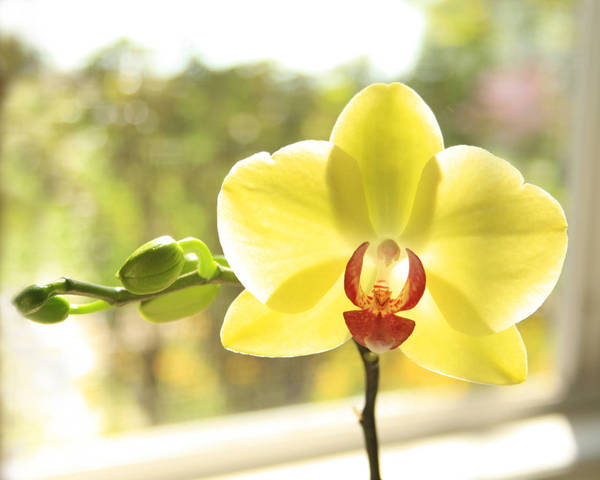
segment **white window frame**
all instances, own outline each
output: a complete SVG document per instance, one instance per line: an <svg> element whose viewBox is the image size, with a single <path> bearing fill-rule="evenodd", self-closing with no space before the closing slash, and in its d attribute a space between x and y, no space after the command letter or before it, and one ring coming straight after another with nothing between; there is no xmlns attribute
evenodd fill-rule
<svg viewBox="0 0 600 480"><path fill-rule="evenodd" d="M600 287L600 61L600 3L596 0L587 0L581 3L579 23L580 40L573 63L575 69L573 97L572 145L567 169L569 198L568 212L569 228L569 244L564 283L564 295L558 333L560 342L559 361L561 376L569 396L587 395L597 395L600 388L599 370L600 366Z"/></svg>

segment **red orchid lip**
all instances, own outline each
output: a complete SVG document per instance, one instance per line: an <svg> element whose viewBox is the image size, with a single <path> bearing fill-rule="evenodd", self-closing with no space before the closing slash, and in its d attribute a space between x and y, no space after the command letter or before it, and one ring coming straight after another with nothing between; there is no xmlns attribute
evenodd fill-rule
<svg viewBox="0 0 600 480"><path fill-rule="evenodd" d="M360 282L364 256L369 246L369 242L364 242L356 250L351 257L346 267L344 285L346 295L360 310L344 312L344 319L352 335L357 342L376 353L380 353L397 348L409 337L415 326L415 322L409 319L395 315L398 311L408 310L416 306L424 293L426 281L426 276L422 263L417 255L410 249L406 249L409 265L407 280L397 298L391 298L391 291L388 285L388 278L378 278L372 290L372 295L366 295L362 289ZM399 259L400 249L393 240L386 240L378 247L378 255L387 269Z"/></svg>

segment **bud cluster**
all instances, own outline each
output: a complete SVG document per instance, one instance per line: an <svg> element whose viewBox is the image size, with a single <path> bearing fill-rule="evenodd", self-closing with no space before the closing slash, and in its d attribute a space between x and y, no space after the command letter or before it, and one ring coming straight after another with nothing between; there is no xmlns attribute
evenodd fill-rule
<svg viewBox="0 0 600 480"><path fill-rule="evenodd" d="M129 301L141 301L139 309L143 317L154 322L165 322L187 317L200 311L210 304L219 290L219 285L201 283L213 280L220 271L219 265L228 266L224 259L214 258L207 246L200 240L190 237L177 241L170 236L161 236L144 244L135 250L126 260L116 275L125 289L99 286L83 282L86 288L74 293L72 287L64 286L66 282L74 282L65 278L58 282L46 285L36 284L29 286L16 296L13 302L21 314L27 318L40 323L56 323L64 320L71 314L88 313L124 303L120 294L125 293L129 296ZM72 305L64 298L55 293L72 293L105 299L82 305ZM189 276L183 282L170 289L176 281L184 276ZM188 278L195 273L201 278Z"/></svg>

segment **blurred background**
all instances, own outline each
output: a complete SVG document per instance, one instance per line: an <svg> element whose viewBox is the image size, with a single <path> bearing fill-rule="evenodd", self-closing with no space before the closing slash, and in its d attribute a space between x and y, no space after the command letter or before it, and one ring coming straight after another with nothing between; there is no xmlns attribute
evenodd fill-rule
<svg viewBox="0 0 600 480"><path fill-rule="evenodd" d="M63 0L0 0L0 263L2 322L2 419L3 457L24 458L49 445L77 442L82 439L272 407L344 398L361 393L363 379L359 360L352 344L324 354L302 358L271 360L238 355L223 350L217 337L226 307L240 290L224 287L210 308L194 317L160 326L144 321L133 306L75 318L51 327L21 319L9 303L12 296L28 283L50 281L63 275L115 286L114 272L137 246L160 235L201 237L214 252L221 252L216 232L216 198L223 178L235 162L258 151L272 151L301 139L327 139L340 110L357 91L375 81L403 81L419 92L437 116L447 145L466 144L479 145L517 165L528 181L544 187L566 207L565 164L570 138L572 70L576 0L508 0L408 1L336 2L183 2L106 1L94 3ZM428 372L396 353L382 356L382 390L393 391L433 390L439 400L462 398L487 387L464 383ZM540 312L519 324L529 353L530 378L552 382L557 376L557 290Z"/></svg>

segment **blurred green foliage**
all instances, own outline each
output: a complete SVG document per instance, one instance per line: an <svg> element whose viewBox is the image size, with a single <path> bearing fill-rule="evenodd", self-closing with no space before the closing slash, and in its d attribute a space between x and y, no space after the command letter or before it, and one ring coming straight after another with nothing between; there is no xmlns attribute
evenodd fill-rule
<svg viewBox="0 0 600 480"><path fill-rule="evenodd" d="M0 37L0 76L1 274L5 290L14 290L34 281L49 281L64 274L101 283L115 284L114 272L135 247L162 234L180 238L190 235L203 239L214 253L220 251L216 230L216 199L223 178L235 162L258 151L274 151L283 146L307 138L326 139L340 110L360 88L375 80L366 61L356 61L320 79L279 70L274 64L262 63L215 70L194 59L179 74L164 78L152 73L149 53L123 40L97 53L83 69L65 73L54 71L17 39ZM454 2L428 2L424 9L429 23L417 66L401 79L421 94L436 114L448 145L462 143L480 145L516 164L529 181L539 184L564 200L562 158L568 133L567 73L570 60L573 1L536 2L461 0ZM86 319L73 317L66 322L81 322L96 347L96 366L78 385L90 404L101 412L103 431L110 432L237 411L342 397L362 390L362 372L353 344L319 356L273 360L237 355L223 350L217 338L224 311L239 290L224 287L210 309L178 323L158 326L143 320L134 308L115 309ZM461 393L473 387L420 369L397 352L383 356L382 382L385 389L443 385ZM533 373L552 369L552 329L544 313L522 323ZM20 432L23 412L8 411L6 426L9 437ZM25 321L15 316L10 322Z"/></svg>

